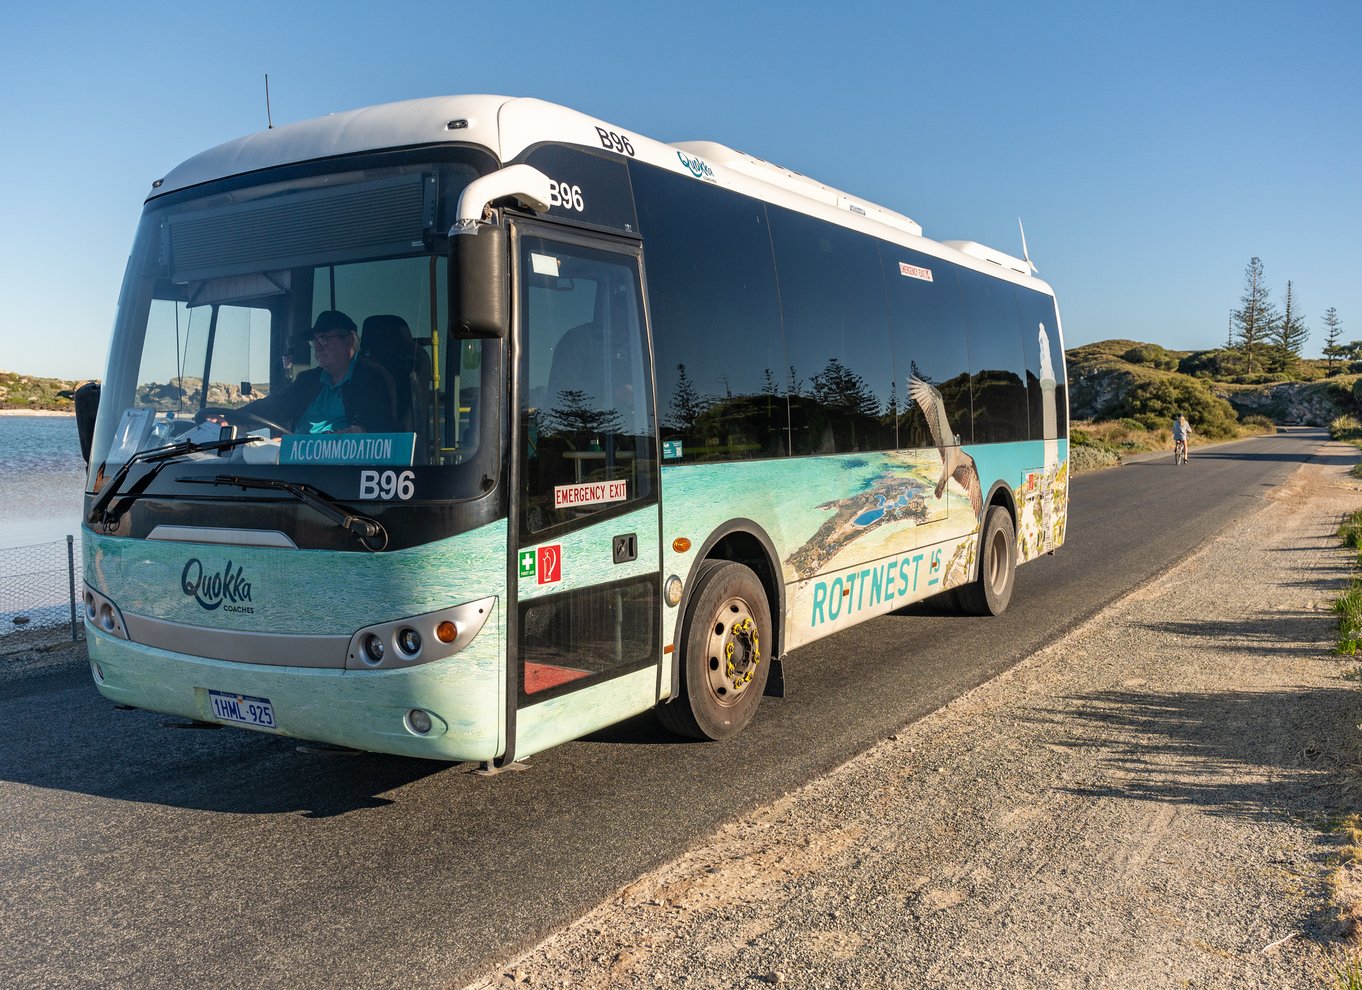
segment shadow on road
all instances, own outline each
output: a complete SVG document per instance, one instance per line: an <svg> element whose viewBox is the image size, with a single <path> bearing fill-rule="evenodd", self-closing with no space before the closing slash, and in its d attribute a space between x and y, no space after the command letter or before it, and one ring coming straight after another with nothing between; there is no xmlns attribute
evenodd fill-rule
<svg viewBox="0 0 1362 990"><path fill-rule="evenodd" d="M0 702L0 780L118 800L234 814L298 814L315 819L393 804L384 794L425 777L452 770L449 764L348 751L300 750L299 740L228 728L183 728L185 720L144 711L115 709L83 681L60 690L60 719L44 717L16 698ZM48 716L55 706L42 706Z"/></svg>
<svg viewBox="0 0 1362 990"><path fill-rule="evenodd" d="M1206 813L1246 820L1279 820L1282 815L1325 815L1342 811L1352 803L1344 799L1359 786L1357 725L1362 718L1362 692L1350 687L1293 690L1180 692L1107 691L1074 697L1080 709L1039 713L1039 722L1062 722L1070 732L1062 745L1101 750L1100 773L1104 783L1065 789L1079 796L1162 802L1193 806Z"/></svg>

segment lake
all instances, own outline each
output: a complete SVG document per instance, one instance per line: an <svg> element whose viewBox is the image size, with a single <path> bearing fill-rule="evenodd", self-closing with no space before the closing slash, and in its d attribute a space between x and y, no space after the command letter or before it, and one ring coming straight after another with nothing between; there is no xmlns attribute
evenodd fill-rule
<svg viewBox="0 0 1362 990"><path fill-rule="evenodd" d="M0 415L0 491L0 550L64 540L67 533L79 538L85 473L74 416Z"/></svg>

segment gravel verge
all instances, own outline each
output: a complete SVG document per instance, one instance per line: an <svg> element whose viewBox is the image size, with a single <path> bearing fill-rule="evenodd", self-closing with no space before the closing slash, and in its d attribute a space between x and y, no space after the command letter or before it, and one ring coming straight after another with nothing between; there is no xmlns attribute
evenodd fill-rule
<svg viewBox="0 0 1362 990"><path fill-rule="evenodd" d="M725 988L779 984L792 987L1322 987L1355 940L1353 879L1340 860L1339 818L1358 806L1362 694L1355 684L1357 664L1332 655L1335 625L1330 606L1353 563L1334 535L1341 515L1362 505L1362 486L1334 463L1310 462L1269 495L1268 504L1051 646L814 782L731 823L471 987ZM1335 455L1351 449L1327 442L1321 449Z"/></svg>

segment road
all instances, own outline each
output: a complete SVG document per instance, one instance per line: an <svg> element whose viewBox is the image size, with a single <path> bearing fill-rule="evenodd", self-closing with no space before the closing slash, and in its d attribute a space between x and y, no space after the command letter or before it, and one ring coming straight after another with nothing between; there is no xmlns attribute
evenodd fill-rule
<svg viewBox="0 0 1362 990"><path fill-rule="evenodd" d="M1067 542L1057 555L1021 568L1010 612L998 619L964 619L915 606L812 645L787 658L787 698L765 700L752 727L729 745L676 742L646 717L532 758L530 769L486 779L457 767L378 756L302 752L290 740L242 731L169 728L153 713L116 710L96 693L83 666L0 685L0 945L2 986L459 987L711 832L720 822L786 793L1004 669L1151 578L1238 516L1258 508L1271 489L1313 454L1323 431L1295 430L1199 452L1185 469L1163 457L1075 478Z"/></svg>

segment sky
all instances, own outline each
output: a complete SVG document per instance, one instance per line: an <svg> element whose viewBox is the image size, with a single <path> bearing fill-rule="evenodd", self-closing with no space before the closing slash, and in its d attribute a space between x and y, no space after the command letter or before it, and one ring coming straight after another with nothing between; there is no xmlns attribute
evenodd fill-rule
<svg viewBox="0 0 1362 990"><path fill-rule="evenodd" d="M0 132L1 369L71 379L101 377L128 248L150 183L201 150L266 127L265 72L275 125L402 99L462 92L539 97L666 142L713 139L917 219L930 238L974 240L1020 256L1019 216L1033 262L1057 293L1067 346L1121 337L1192 350L1223 344L1251 257L1259 257L1279 307L1289 280L1311 333L1306 355L1319 354L1324 310L1336 307L1345 341L1362 338L1362 279L1357 270L1362 201L1362 5L1354 1L984 2L695 3L617 2L269 2L132 4L77 0L61 4L11 3L0 12Z"/></svg>

